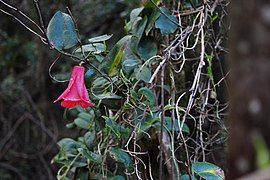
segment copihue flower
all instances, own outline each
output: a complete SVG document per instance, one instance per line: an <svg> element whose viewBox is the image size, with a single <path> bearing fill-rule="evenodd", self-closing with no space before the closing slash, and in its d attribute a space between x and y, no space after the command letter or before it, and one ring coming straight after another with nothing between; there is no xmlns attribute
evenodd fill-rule
<svg viewBox="0 0 270 180"><path fill-rule="evenodd" d="M78 106L81 106L82 108L86 108L90 106L94 106L94 104L90 102L89 96L84 82L84 76L85 68L81 66L74 66L70 80L67 88L54 102L54 103L60 100L64 100L61 102L61 106L68 108L74 108Z"/></svg>

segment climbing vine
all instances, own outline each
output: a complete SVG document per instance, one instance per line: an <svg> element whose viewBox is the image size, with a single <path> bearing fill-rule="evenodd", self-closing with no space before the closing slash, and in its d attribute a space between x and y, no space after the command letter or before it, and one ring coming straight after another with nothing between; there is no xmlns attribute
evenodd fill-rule
<svg viewBox="0 0 270 180"><path fill-rule="evenodd" d="M15 19L50 48L56 51L58 55L49 70L50 77L59 83L64 81L57 79L53 72L55 66L61 66L60 59L65 56L76 62L68 86L55 102L62 100L61 105L66 108L64 116L67 121L66 127L70 129L80 129L80 136L75 139L65 138L58 141L59 151L51 161L62 165L57 174L57 179L153 179L169 177L171 179L195 179L199 177L206 179L224 179L224 162L218 159L224 152L227 137L226 120L226 110L228 105L224 98L224 93L227 87L226 80L228 73L225 67L226 44L228 25L226 21L228 2L223 0L215 1L197 0L171 1L152 0L148 1L141 7L132 10L124 28L126 33L111 49L107 48L107 43L113 35L108 34L82 39L76 19L68 7L66 12L57 11L46 26L39 3L35 1L36 8L40 19L39 23L35 22L22 12L8 3L0 0L1 4L12 10L16 10L23 18L36 27L37 31L31 28L16 16L0 8L1 12Z"/></svg>

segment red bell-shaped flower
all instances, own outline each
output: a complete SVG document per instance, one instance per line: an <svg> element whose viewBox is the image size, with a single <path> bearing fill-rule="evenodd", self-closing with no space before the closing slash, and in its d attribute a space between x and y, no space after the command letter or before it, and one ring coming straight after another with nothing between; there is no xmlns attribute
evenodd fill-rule
<svg viewBox="0 0 270 180"><path fill-rule="evenodd" d="M94 104L90 102L89 96L84 82L84 74L85 68L81 66L74 66L72 74L70 79L69 84L67 88L54 102L54 103L58 101L63 99L62 103L61 101L61 106L68 108L74 108L78 106L81 106L82 108L86 108L90 106L94 106Z"/></svg>

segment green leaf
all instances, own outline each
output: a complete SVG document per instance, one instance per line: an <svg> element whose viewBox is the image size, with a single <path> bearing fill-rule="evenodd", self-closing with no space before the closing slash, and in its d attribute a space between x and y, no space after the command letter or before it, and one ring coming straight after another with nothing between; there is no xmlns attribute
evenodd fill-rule
<svg viewBox="0 0 270 180"><path fill-rule="evenodd" d="M155 97L152 91L149 89L145 87L141 87L143 88L139 89L138 94L139 96L144 95L147 99L149 102L149 106L152 107L155 105Z"/></svg>
<svg viewBox="0 0 270 180"><path fill-rule="evenodd" d="M147 9L155 9L156 8L155 3L157 6L160 4L161 0L153 0L153 2L149 1L148 2L145 6L144 8ZM155 4L152 3L154 2Z"/></svg>
<svg viewBox="0 0 270 180"><path fill-rule="evenodd" d="M186 175L182 175L180 178L180 180L190 180L190 178L188 174L184 174ZM197 179L193 176L192 175L192 180L196 180Z"/></svg>
<svg viewBox="0 0 270 180"><path fill-rule="evenodd" d="M97 98L101 100L106 99L112 99L117 100L122 99L122 97L117 95L112 95L109 93L104 93L106 94L101 94L96 96Z"/></svg>
<svg viewBox="0 0 270 180"><path fill-rule="evenodd" d="M135 21L141 12L142 12L143 8L136 8L132 10L130 14L130 21L133 22Z"/></svg>
<svg viewBox="0 0 270 180"><path fill-rule="evenodd" d="M124 52L123 61L124 61L128 59L140 59L138 55L137 54L137 48L139 43L139 39L135 36L130 36L130 37L126 43L125 43L123 47L124 47Z"/></svg>
<svg viewBox="0 0 270 180"><path fill-rule="evenodd" d="M124 180L126 179L122 176L118 175L116 176L107 178L109 179L107 180Z"/></svg>
<svg viewBox="0 0 270 180"><path fill-rule="evenodd" d="M159 113L153 113L152 117L151 115L147 115L142 122L141 125L140 131L142 131L147 132L151 127L155 127L157 122L159 122L159 116L158 118Z"/></svg>
<svg viewBox="0 0 270 180"><path fill-rule="evenodd" d="M76 111L80 112L81 113L87 112L85 111L86 110L81 107L81 106L77 106L79 107L76 107ZM70 111L72 112L72 108ZM75 109L74 112L75 114Z"/></svg>
<svg viewBox="0 0 270 180"><path fill-rule="evenodd" d="M77 148L81 147L80 146L80 144L74 140L69 138L64 138L62 139L58 142L57 143L60 148L60 151L65 154L64 155L68 157L72 157L76 155L77 153Z"/></svg>
<svg viewBox="0 0 270 180"><path fill-rule="evenodd" d="M88 86L86 87L90 87L94 81L97 77L97 73L96 70L92 69L88 69L90 70L87 70L84 76L85 84Z"/></svg>
<svg viewBox="0 0 270 180"><path fill-rule="evenodd" d="M103 56L99 54L95 54L95 56L96 60L100 63L104 60L104 56Z"/></svg>
<svg viewBox="0 0 270 180"><path fill-rule="evenodd" d="M196 162L192 164L192 170L198 175L203 178L207 180L223 180L224 178L224 172L217 166L213 164L206 162Z"/></svg>
<svg viewBox="0 0 270 180"><path fill-rule="evenodd" d="M97 88L102 89L106 88L106 85L107 87L110 83L106 78L102 77L97 77L92 84L93 84L93 88Z"/></svg>
<svg viewBox="0 0 270 180"><path fill-rule="evenodd" d="M171 131L172 129L172 118L170 117L165 117L164 119L164 123L165 125L168 129L169 130ZM184 132L188 134L190 133L190 130L186 123L184 123L182 128L182 132ZM176 119L174 122L174 130L178 132L180 131L180 126L179 128L178 122ZM182 123L181 121L180 123Z"/></svg>
<svg viewBox="0 0 270 180"><path fill-rule="evenodd" d="M113 148L110 148L109 153L111 158L120 163L124 163L122 164L127 168L125 169L131 170L133 165L132 162L130 155L119 148L115 147L111 147Z"/></svg>
<svg viewBox="0 0 270 180"><path fill-rule="evenodd" d="M79 178L79 180L88 180L89 178L89 172L86 170L80 169Z"/></svg>
<svg viewBox="0 0 270 180"><path fill-rule="evenodd" d="M109 75L112 76L116 75L119 71L119 67L122 61L122 60L124 53L123 49L120 49L117 54L112 63L109 71Z"/></svg>
<svg viewBox="0 0 270 180"><path fill-rule="evenodd" d="M99 164L102 163L102 156L94 153L86 149L80 148L77 150L86 158L92 162Z"/></svg>
<svg viewBox="0 0 270 180"><path fill-rule="evenodd" d="M122 62L122 68L125 73L130 74L133 72L136 67L138 67L139 64L141 64L141 60L137 59L133 60L135 59L128 59Z"/></svg>
<svg viewBox="0 0 270 180"><path fill-rule="evenodd" d="M94 111L95 115L95 129L96 131L100 131L104 129L106 127L104 118L102 118L102 114L103 114L107 113L105 112L105 108L104 107L100 107L102 108L97 109Z"/></svg>
<svg viewBox="0 0 270 180"><path fill-rule="evenodd" d="M103 61L102 60L101 68L105 73L109 73L110 70L114 61L115 59L116 61L116 57L119 53L120 52L124 51L123 57L122 58L122 62L127 59L139 59L135 52L137 51L136 48L137 48L138 40L135 36L128 35L128 36L123 37L122 39L118 41L110 51Z"/></svg>
<svg viewBox="0 0 270 180"><path fill-rule="evenodd" d="M130 130L129 129L122 126L118 125L118 129L120 133L122 138L124 139L128 139L130 136Z"/></svg>
<svg viewBox="0 0 270 180"><path fill-rule="evenodd" d="M75 124L79 127L85 129L89 129L90 123L89 122L85 120L80 118L76 118L74 121Z"/></svg>
<svg viewBox="0 0 270 180"><path fill-rule="evenodd" d="M105 34L106 35L103 35L95 37L89 39L87 40L91 43L102 42L109 40L112 36L113 35L109 35Z"/></svg>
<svg viewBox="0 0 270 180"><path fill-rule="evenodd" d="M72 48L73 47L79 42L78 39L74 23L72 19L68 14L57 11L52 18L49 23L47 29L47 36L50 42L53 46L56 49L60 51L66 49Z"/></svg>
<svg viewBox="0 0 270 180"><path fill-rule="evenodd" d="M161 14L157 8L156 10L152 12L149 18L148 24L145 30L146 35L147 37L149 33L152 29L156 21L160 16Z"/></svg>
<svg viewBox="0 0 270 180"><path fill-rule="evenodd" d="M88 165L88 164L85 158L80 157L74 162L73 167L79 167L77 168L81 167L84 167Z"/></svg>
<svg viewBox="0 0 270 180"><path fill-rule="evenodd" d="M147 21L148 19L146 15L143 19L141 18L134 22L134 25L132 29L132 34L138 38L138 43L142 37L147 24Z"/></svg>
<svg viewBox="0 0 270 180"><path fill-rule="evenodd" d="M82 46L82 50L80 47L75 50L75 53L79 53L82 52L83 49L83 52L94 52L95 54L99 54L105 51L105 45L101 43L95 43L93 44L87 44Z"/></svg>
<svg viewBox="0 0 270 180"><path fill-rule="evenodd" d="M132 97L133 98L137 100L139 100L139 98L137 92L132 89L130 90Z"/></svg>
<svg viewBox="0 0 270 180"><path fill-rule="evenodd" d="M115 59L115 58L119 52L123 51L123 49L124 45L128 42L131 37L132 36L125 36L116 43L105 58L102 64L101 65L102 70L106 73L109 73L112 64Z"/></svg>
<svg viewBox="0 0 270 180"><path fill-rule="evenodd" d="M89 113L88 113L83 112L79 113L77 118L74 121L75 124L79 127L85 129L89 129L91 125L93 119L93 115Z"/></svg>
<svg viewBox="0 0 270 180"><path fill-rule="evenodd" d="M88 131L84 136L84 142L85 144L88 148L92 148L93 146L93 144L95 140L96 136L96 132L94 131Z"/></svg>
<svg viewBox="0 0 270 180"><path fill-rule="evenodd" d="M90 123L92 119L93 118L91 114L89 113L81 112L83 113L79 113L78 116L79 117L85 120Z"/></svg>
<svg viewBox="0 0 270 180"><path fill-rule="evenodd" d="M121 134L118 127L117 123L112 119L105 116L101 116L105 119L106 126L113 132L116 137L120 139L121 135Z"/></svg>
<svg viewBox="0 0 270 180"><path fill-rule="evenodd" d="M167 15L165 17L162 13L160 16L157 20L155 24L155 27L159 29L160 29L162 35L167 35L175 32L178 26L173 22L178 22L178 21L174 16L170 14L170 11L166 8L161 8L162 12Z"/></svg>
<svg viewBox="0 0 270 180"><path fill-rule="evenodd" d="M122 112L125 112L134 108L130 103L126 102L125 102L122 108Z"/></svg>
<svg viewBox="0 0 270 180"><path fill-rule="evenodd" d="M134 25L134 21L135 22L139 19L141 19L141 17L139 17L140 13L142 12L143 8L135 8L137 9L133 9L130 14L130 20L125 26L125 30L127 34L131 31Z"/></svg>
<svg viewBox="0 0 270 180"><path fill-rule="evenodd" d="M99 98L101 100L102 104L106 105L107 108L112 109L116 109L120 108L121 104L121 99L124 99L120 96L114 95L109 94L111 93L105 93L107 94L102 94L95 97Z"/></svg>
<svg viewBox="0 0 270 180"><path fill-rule="evenodd" d="M151 78L152 74L150 69L148 67L144 66L145 67L138 69L140 68L135 69L136 77L138 80L141 80L145 82L149 82Z"/></svg>
<svg viewBox="0 0 270 180"><path fill-rule="evenodd" d="M76 127L74 122L66 124L66 126L68 129L72 129L72 128Z"/></svg>
<svg viewBox="0 0 270 180"><path fill-rule="evenodd" d="M141 58L146 61L147 60L153 56L155 56L157 53L157 45L153 37L143 37L139 43L138 48L138 52Z"/></svg>

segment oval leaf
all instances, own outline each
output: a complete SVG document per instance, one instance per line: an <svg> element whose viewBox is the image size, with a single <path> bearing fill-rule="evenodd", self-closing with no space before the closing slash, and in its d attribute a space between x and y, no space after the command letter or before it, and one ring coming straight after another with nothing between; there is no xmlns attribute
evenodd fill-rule
<svg viewBox="0 0 270 180"><path fill-rule="evenodd" d="M83 52L94 52L94 54L99 54L105 51L105 45L101 43L95 43L93 44L87 44L82 46L82 50L81 48L76 49L75 52L76 53L82 52L83 49Z"/></svg>
<svg viewBox="0 0 270 180"><path fill-rule="evenodd" d="M98 36L93 38L88 39L89 42L92 43L99 42L103 42L110 39L112 36L113 35L109 35L105 34L105 35Z"/></svg>
<svg viewBox="0 0 270 180"><path fill-rule="evenodd" d="M87 132L84 136L84 142L88 148L92 148L93 146L93 144L95 140L96 136L96 132L94 131L91 131Z"/></svg>
<svg viewBox="0 0 270 180"><path fill-rule="evenodd" d="M132 165L132 161L130 155L119 148L115 147L111 147L113 148L110 148L110 157L116 161L124 164L125 167L129 170L131 170L133 163Z"/></svg>
<svg viewBox="0 0 270 180"><path fill-rule="evenodd" d="M208 180L223 180L224 178L224 172L217 166L213 164L206 162L196 162L192 164L192 168L195 173L201 177Z"/></svg>
<svg viewBox="0 0 270 180"><path fill-rule="evenodd" d="M139 68L135 69L136 77L136 79L141 80L148 83L150 80L152 75L151 71L148 67L144 66L143 68L137 69Z"/></svg>
<svg viewBox="0 0 270 180"><path fill-rule="evenodd" d="M73 129L72 128L76 127L73 121L72 123L65 124L67 125L65 126L69 129Z"/></svg>
<svg viewBox="0 0 270 180"><path fill-rule="evenodd" d="M90 87L96 78L97 77L97 73L96 70L92 69L91 69L87 70L87 71L84 76L85 83L87 87Z"/></svg>
<svg viewBox="0 0 270 180"><path fill-rule="evenodd" d="M84 157L93 162L99 164L102 162L102 156L94 153L86 149L80 148L78 150Z"/></svg>
<svg viewBox="0 0 270 180"><path fill-rule="evenodd" d="M121 134L118 127L117 123L112 119L105 116L101 116L105 119L106 125L112 132L113 132L116 137L120 138L121 136Z"/></svg>
<svg viewBox="0 0 270 180"><path fill-rule="evenodd" d="M139 96L144 95L147 99L149 102L149 106L152 107L155 105L155 97L152 91L149 89L145 87L142 87L138 92L138 94Z"/></svg>
<svg viewBox="0 0 270 180"><path fill-rule="evenodd" d="M47 36L50 42L53 46L56 49L60 51L66 49L72 48L73 47L78 43L78 39L74 23L72 19L68 14L57 11L51 19L47 28Z"/></svg>
<svg viewBox="0 0 270 180"><path fill-rule="evenodd" d="M79 127L84 129L88 129L90 125L90 124L87 120L80 118L76 118L74 121L75 124Z"/></svg>
<svg viewBox="0 0 270 180"><path fill-rule="evenodd" d="M153 37L143 37L139 43L138 48L138 52L141 58L146 61L147 60L153 56L155 56L157 53L157 45Z"/></svg>
<svg viewBox="0 0 270 180"><path fill-rule="evenodd" d="M128 59L122 62L122 68L125 73L130 74L133 72L136 67L138 67L139 64L141 64L141 60L137 59Z"/></svg>
<svg viewBox="0 0 270 180"><path fill-rule="evenodd" d="M190 180L190 176L187 174L183 175L180 177L180 180ZM192 176L192 180L196 180L194 176Z"/></svg>
<svg viewBox="0 0 270 180"><path fill-rule="evenodd" d="M110 51L108 54L105 58L102 64L101 63L101 68L105 73L109 73L110 70L111 72L111 67L118 54L120 55L119 52L123 51L123 49L124 45L128 42L131 37L130 36L126 36L124 37L118 41Z"/></svg>
<svg viewBox="0 0 270 180"><path fill-rule="evenodd" d="M142 37L146 27L148 19L146 15L142 20L142 18L138 18L136 22L135 20L132 30L132 34L138 38L138 40L139 42Z"/></svg>
<svg viewBox="0 0 270 180"><path fill-rule="evenodd" d="M175 32L177 28L177 25L173 22L177 22L177 20L174 16L170 14L169 10L166 8L161 8L161 9L166 16L165 17L162 13L160 16L157 20L155 24L155 27L159 29L160 29L161 34L163 35L167 35Z"/></svg>
<svg viewBox="0 0 270 180"><path fill-rule="evenodd" d="M128 35L127 35L117 42L107 55L103 61L102 60L101 68L105 73L109 73L110 72L111 74L118 73L119 69L119 65L120 66L124 60L131 59L139 59L139 58L136 54L137 50L138 38L134 36Z"/></svg>
<svg viewBox="0 0 270 180"><path fill-rule="evenodd" d="M109 71L109 75L112 76L116 75L119 71L119 66L121 65L122 61L122 60L124 53L123 49L120 49L117 54L112 63Z"/></svg>
<svg viewBox="0 0 270 180"><path fill-rule="evenodd" d="M62 152L65 156L69 157L72 157L76 155L77 153L77 148L81 147L80 146L80 144L74 140L70 138L64 138L62 139L58 142L57 143L61 150L59 151Z"/></svg>
<svg viewBox="0 0 270 180"><path fill-rule="evenodd" d="M81 112L83 113L79 113L78 117L79 117L87 121L87 122L91 122L92 118L93 118L92 115L93 114L87 113Z"/></svg>
<svg viewBox="0 0 270 180"><path fill-rule="evenodd" d="M149 18L149 21L147 26L145 30L146 36L148 36L149 32L152 30L153 26L158 18L160 17L161 13L160 14L159 10L156 10L152 12Z"/></svg>

